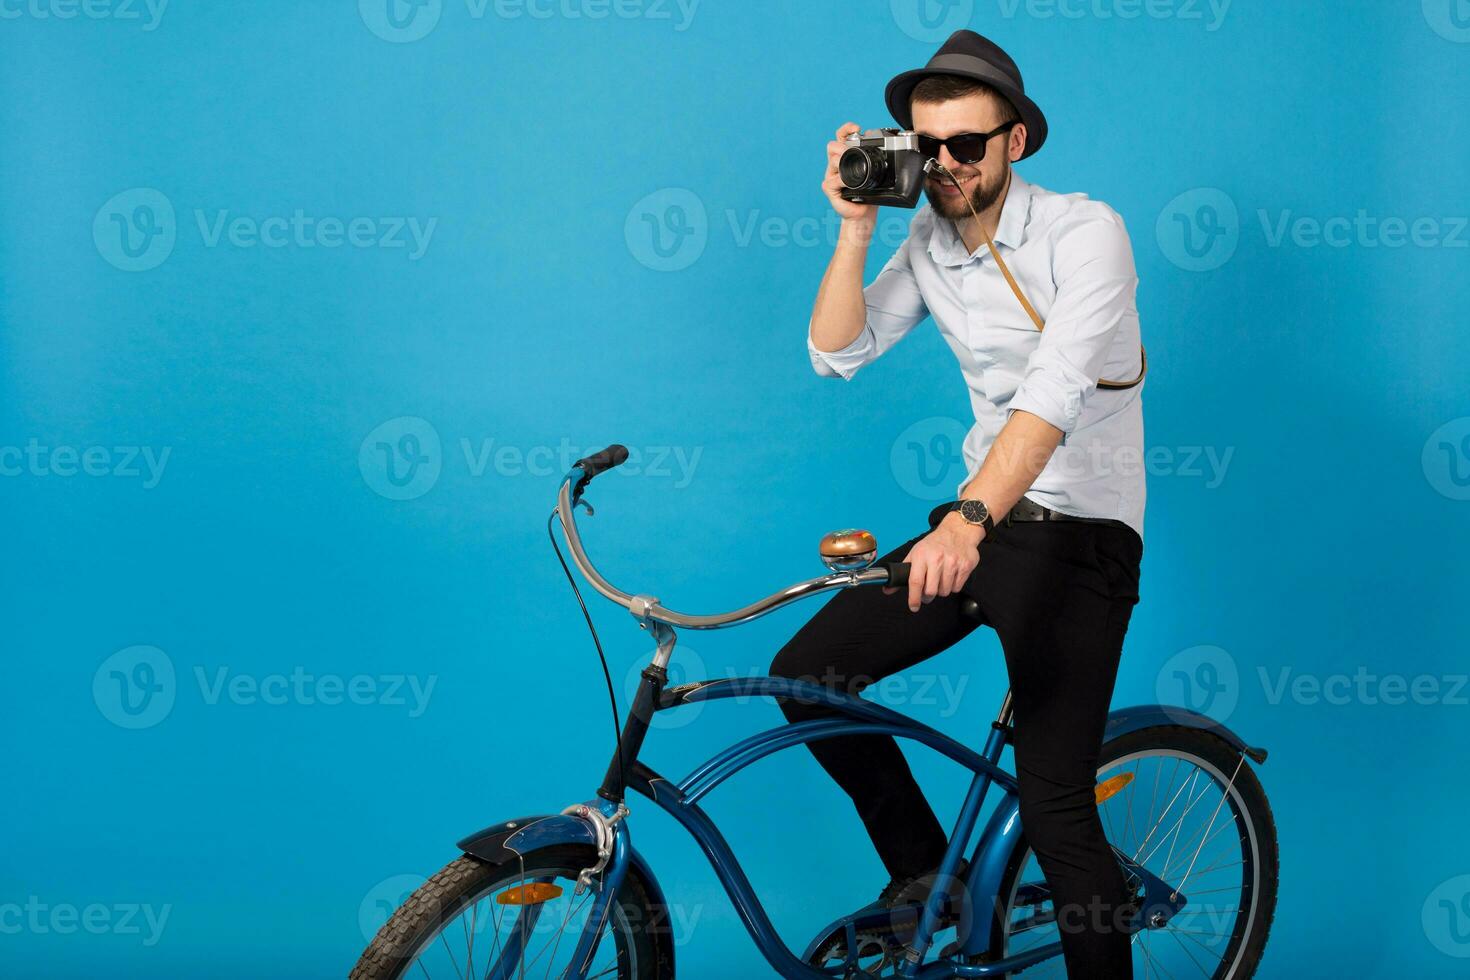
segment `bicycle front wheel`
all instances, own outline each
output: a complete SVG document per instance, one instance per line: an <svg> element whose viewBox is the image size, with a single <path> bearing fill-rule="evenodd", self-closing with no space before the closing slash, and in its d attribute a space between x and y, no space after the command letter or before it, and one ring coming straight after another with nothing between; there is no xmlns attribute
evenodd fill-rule
<svg viewBox="0 0 1470 980"><path fill-rule="evenodd" d="M1255 975L1275 911L1279 868L1277 832L1266 796L1249 762L1219 736L1180 726L1159 726L1121 736L1104 745L1097 779L1105 799L1098 805L1105 832L1115 852L1158 876L1185 896L1187 903L1167 924L1145 924L1133 937L1135 976L1243 980ZM1031 849L1023 844L1013 857L1004 879L989 952L992 961L1059 941L1059 930L1041 871ZM1024 977L1066 977L1064 966L1059 956L1026 970ZM1125 873L1138 898L1142 886Z"/></svg>
<svg viewBox="0 0 1470 980"><path fill-rule="evenodd" d="M573 955L589 913L595 892L574 890L579 871L596 863L596 850L584 845L559 845L532 852L515 861L492 865L468 854L454 860L415 891L381 928L349 975L349 980L393 980L409 976L513 980L568 977ZM667 980L673 976L673 951L666 910L652 901L650 885L631 867L612 906L586 977L622 980Z"/></svg>

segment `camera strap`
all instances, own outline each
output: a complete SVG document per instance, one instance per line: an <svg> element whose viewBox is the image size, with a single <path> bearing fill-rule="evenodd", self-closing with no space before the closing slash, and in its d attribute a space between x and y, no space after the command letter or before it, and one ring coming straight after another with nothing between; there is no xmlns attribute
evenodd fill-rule
<svg viewBox="0 0 1470 980"><path fill-rule="evenodd" d="M1039 332L1044 330L1043 320L1023 292L985 228L968 195L964 191L956 177L948 170L935 162L933 168L938 170L953 183L970 209L983 240L1010 288ZM1130 381L1115 381L1099 379L1097 387L1112 390L1127 390L1135 387L1143 381L1148 369L1145 348L1140 344L1141 369L1137 377Z"/></svg>

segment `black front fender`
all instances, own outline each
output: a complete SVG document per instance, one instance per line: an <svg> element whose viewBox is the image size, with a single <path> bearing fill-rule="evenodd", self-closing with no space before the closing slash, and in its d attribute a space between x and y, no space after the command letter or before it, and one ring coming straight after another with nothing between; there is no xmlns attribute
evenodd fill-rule
<svg viewBox="0 0 1470 980"><path fill-rule="evenodd" d="M465 853L492 864L501 864L519 858L518 852L505 844L508 839L532 826L538 825L520 841L534 848L568 843L595 846L596 841L591 828L585 820L564 814L541 814L511 819L485 828L460 840L456 846ZM650 866L641 854L630 844L627 849L631 863L630 871L641 876L651 899L658 906L667 906L665 897Z"/></svg>

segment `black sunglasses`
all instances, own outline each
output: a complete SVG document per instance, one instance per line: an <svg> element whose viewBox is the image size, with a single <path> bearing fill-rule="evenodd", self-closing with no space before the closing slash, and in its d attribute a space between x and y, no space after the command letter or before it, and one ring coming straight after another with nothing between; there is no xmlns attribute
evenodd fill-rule
<svg viewBox="0 0 1470 980"><path fill-rule="evenodd" d="M968 133L954 135L945 139L919 134L917 140L920 151L926 156L937 159L941 148L947 146L953 158L960 164L969 165L981 162L986 156L989 140L997 135L1008 132L1022 121L1014 120L986 133Z"/></svg>

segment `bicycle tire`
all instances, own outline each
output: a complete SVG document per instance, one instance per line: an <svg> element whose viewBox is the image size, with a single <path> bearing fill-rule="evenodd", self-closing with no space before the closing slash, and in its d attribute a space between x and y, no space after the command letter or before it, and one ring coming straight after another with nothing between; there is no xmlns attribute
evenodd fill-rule
<svg viewBox="0 0 1470 980"><path fill-rule="evenodd" d="M580 869L596 863L596 851L587 845L557 845L530 852L522 860L493 864L467 854L455 859L415 890L381 927L349 974L349 980L396 980L407 975L418 955L468 907L510 882L522 880L546 869ZM671 980L674 974L673 945L667 908L653 901L652 889L635 868L628 869L616 899L622 915L609 916L609 928L621 954L625 943L634 946L636 970L627 968L627 958L620 954L619 980Z"/></svg>

